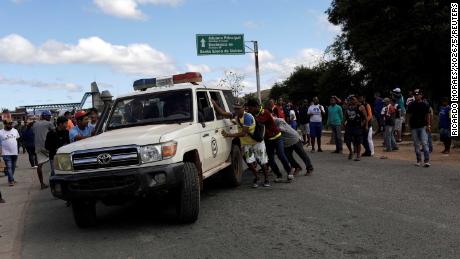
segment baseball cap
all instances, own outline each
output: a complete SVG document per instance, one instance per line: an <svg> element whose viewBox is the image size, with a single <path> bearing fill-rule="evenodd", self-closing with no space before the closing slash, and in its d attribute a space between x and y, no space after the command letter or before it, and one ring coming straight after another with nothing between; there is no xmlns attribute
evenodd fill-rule
<svg viewBox="0 0 460 259"><path fill-rule="evenodd" d="M244 107L245 106L241 103L237 101L237 103L236 101L233 105L234 109L240 109Z"/></svg>
<svg viewBox="0 0 460 259"><path fill-rule="evenodd" d="M41 115L44 116L51 116L52 115L50 111L48 110L46 110L42 112Z"/></svg>
<svg viewBox="0 0 460 259"><path fill-rule="evenodd" d="M78 119L87 115L87 112L83 111L79 111L77 112L76 112L74 116L76 120L77 119Z"/></svg>
<svg viewBox="0 0 460 259"><path fill-rule="evenodd" d="M384 98L384 102L390 102L390 98Z"/></svg>
<svg viewBox="0 0 460 259"><path fill-rule="evenodd" d="M400 88L396 88L392 90L394 91L393 92L397 93L401 93L401 89Z"/></svg>

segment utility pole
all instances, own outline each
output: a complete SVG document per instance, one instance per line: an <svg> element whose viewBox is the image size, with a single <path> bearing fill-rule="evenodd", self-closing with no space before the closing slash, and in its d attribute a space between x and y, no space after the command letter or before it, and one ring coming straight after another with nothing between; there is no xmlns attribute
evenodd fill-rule
<svg viewBox="0 0 460 259"><path fill-rule="evenodd" d="M261 99L260 84L259 64L258 57L258 43L257 41L253 41L254 47L255 62L256 74L257 90L257 94L259 102L260 103L261 103Z"/></svg>

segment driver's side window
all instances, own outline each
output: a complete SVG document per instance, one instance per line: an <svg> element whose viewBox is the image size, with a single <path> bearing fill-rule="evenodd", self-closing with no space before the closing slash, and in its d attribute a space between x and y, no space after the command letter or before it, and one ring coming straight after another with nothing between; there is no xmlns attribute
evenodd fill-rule
<svg viewBox="0 0 460 259"><path fill-rule="evenodd" d="M205 122L214 121L215 117L213 107L212 109L211 104L208 97L207 92L203 91L198 91L197 94L198 117L199 122Z"/></svg>

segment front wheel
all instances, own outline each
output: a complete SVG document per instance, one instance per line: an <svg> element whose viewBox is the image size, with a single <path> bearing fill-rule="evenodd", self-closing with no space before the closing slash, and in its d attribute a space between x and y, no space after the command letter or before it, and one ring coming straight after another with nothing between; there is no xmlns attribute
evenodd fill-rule
<svg viewBox="0 0 460 259"><path fill-rule="evenodd" d="M231 165L225 169L225 174L226 180L231 186L236 187L242 184L242 175L243 171L242 164L242 159L240 147L237 145L232 145L231 156Z"/></svg>
<svg viewBox="0 0 460 259"><path fill-rule="evenodd" d="M195 222L198 218L200 205L200 187L198 171L194 163L189 162L185 162L183 169L183 178L180 189L178 194L177 205L177 211L178 219L180 223L191 223Z"/></svg>
<svg viewBox="0 0 460 259"><path fill-rule="evenodd" d="M76 225L81 228L86 228L94 226L97 224L96 211L96 203L92 201L72 201L72 208L75 221Z"/></svg>

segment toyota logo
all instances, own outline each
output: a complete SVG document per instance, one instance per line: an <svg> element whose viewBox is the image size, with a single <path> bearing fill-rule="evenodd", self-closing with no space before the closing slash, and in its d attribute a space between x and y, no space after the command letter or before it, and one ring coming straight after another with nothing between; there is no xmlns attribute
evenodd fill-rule
<svg viewBox="0 0 460 259"><path fill-rule="evenodd" d="M110 164L112 160L112 156L111 155L107 153L102 153L104 154L101 154L97 156L97 160L98 164L102 165L106 165Z"/></svg>

